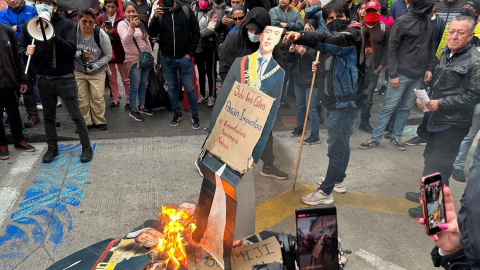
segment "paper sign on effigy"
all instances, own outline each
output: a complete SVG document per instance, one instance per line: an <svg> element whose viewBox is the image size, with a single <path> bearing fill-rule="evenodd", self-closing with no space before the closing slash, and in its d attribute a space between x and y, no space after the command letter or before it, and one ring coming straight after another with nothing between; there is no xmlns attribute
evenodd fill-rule
<svg viewBox="0 0 480 270"><path fill-rule="evenodd" d="M274 101L274 98L267 95L258 89L235 82L231 91L217 119L217 121L210 135L205 144L206 149L233 169L243 174L248 170L252 163L252 153L262 133L265 124Z"/></svg>

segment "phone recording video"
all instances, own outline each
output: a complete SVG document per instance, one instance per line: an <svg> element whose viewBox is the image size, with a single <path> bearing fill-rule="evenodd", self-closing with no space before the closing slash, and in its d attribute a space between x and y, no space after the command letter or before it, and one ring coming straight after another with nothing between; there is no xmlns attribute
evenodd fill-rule
<svg viewBox="0 0 480 270"><path fill-rule="evenodd" d="M106 21L105 24L106 29L110 30L113 29L113 22L110 21Z"/></svg>
<svg viewBox="0 0 480 270"><path fill-rule="evenodd" d="M338 253L338 238L337 225L336 208L333 206L323 206L321 207L296 209L296 224L298 247L298 258L300 270L308 270L312 269L325 270L339 270Z"/></svg>
<svg viewBox="0 0 480 270"><path fill-rule="evenodd" d="M422 178L423 186L422 190L422 194L424 202L424 212L426 231L428 235L432 235L437 233L441 231L438 225L446 223L445 210L444 203L443 188L441 176L439 173L436 173Z"/></svg>

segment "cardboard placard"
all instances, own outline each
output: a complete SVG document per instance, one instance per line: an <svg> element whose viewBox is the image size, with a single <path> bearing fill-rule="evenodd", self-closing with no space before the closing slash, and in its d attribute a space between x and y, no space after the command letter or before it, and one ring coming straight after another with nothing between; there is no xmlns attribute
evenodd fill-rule
<svg viewBox="0 0 480 270"><path fill-rule="evenodd" d="M216 123L210 135L205 144L205 148L211 153L227 164L231 168L243 174L247 171L253 162L251 157L254 148L260 137L274 101L274 99L256 88L235 82L219 115Z"/></svg>

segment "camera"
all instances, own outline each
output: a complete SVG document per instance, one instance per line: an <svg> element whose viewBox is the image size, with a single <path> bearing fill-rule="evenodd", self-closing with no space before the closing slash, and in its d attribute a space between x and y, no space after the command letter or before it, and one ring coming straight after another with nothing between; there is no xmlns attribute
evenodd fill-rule
<svg viewBox="0 0 480 270"><path fill-rule="evenodd" d="M87 69L93 69L93 64L89 62L87 57L86 57L84 52L82 50L82 55L83 69L83 73L87 73Z"/></svg>

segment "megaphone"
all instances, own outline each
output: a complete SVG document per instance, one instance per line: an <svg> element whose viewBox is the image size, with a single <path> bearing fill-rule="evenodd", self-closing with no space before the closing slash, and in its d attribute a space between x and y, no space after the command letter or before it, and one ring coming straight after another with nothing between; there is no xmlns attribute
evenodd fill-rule
<svg viewBox="0 0 480 270"><path fill-rule="evenodd" d="M53 26L50 21L51 19L51 14L45 11L39 13L38 17L30 19L30 20L27 24L27 29L28 33L32 36L32 44L33 46L36 40L41 40L46 41L52 38L54 34L54 30ZM28 72L29 66L31 59L31 55L29 55L25 70L25 74L29 73Z"/></svg>
<svg viewBox="0 0 480 270"><path fill-rule="evenodd" d="M30 35L31 35L33 39L46 41L52 38L54 34L54 30L53 26L50 22L51 16L48 12L43 12L39 14L39 16L30 20L27 25L27 30Z"/></svg>

